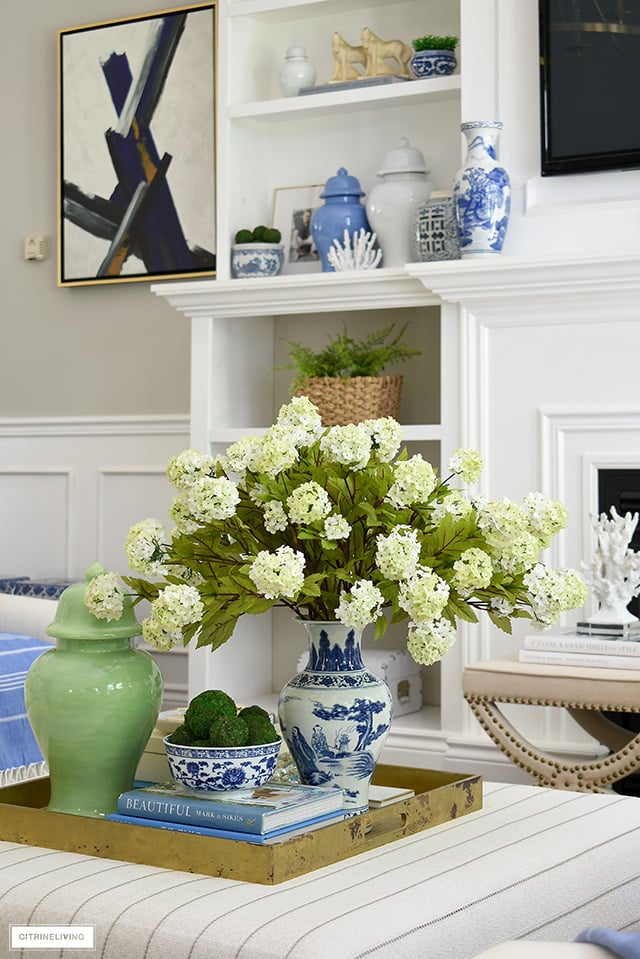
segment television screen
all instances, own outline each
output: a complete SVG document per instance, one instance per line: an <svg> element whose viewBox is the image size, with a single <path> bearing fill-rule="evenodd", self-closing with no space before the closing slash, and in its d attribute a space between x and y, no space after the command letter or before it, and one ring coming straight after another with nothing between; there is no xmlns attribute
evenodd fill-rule
<svg viewBox="0 0 640 959"><path fill-rule="evenodd" d="M539 0L540 46L540 107L542 142L541 174L550 175L640 167L640 112L636 106L640 88L640 0Z"/></svg>

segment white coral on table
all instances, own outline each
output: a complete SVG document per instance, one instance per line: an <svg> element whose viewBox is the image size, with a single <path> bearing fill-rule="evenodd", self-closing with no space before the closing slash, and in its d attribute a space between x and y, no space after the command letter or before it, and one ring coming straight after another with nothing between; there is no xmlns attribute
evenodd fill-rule
<svg viewBox="0 0 640 959"><path fill-rule="evenodd" d="M596 533L597 541L591 565L581 564L587 582L591 587L600 607L597 613L589 618L589 622L622 624L637 622L637 618L626 609L629 602L640 593L640 553L629 548L639 517L638 513L620 516L613 505L610 510L610 518L604 513L592 518L592 525Z"/></svg>

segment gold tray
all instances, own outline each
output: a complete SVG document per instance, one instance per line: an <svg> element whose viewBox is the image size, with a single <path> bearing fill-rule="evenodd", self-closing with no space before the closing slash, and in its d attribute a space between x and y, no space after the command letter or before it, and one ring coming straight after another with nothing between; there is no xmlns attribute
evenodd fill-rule
<svg viewBox="0 0 640 959"><path fill-rule="evenodd" d="M482 807L482 777L378 764L372 780L376 784L415 789L416 796L268 846L239 841L121 823L49 811L45 807L49 800L49 779L38 779L0 789L0 839L30 845L194 873L264 884L276 884L473 812Z"/></svg>

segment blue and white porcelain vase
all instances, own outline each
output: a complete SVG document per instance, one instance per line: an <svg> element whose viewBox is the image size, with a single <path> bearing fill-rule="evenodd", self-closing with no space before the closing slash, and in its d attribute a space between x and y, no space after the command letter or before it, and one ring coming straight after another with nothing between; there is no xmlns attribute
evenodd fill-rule
<svg viewBox="0 0 640 959"><path fill-rule="evenodd" d="M455 215L462 258L483 257L500 254L504 243L510 212L510 197L511 193L509 176L496 157L496 143L503 124L497 120L462 123L461 130L467 139L467 153L464 165L454 178L453 187L453 198Z"/></svg>
<svg viewBox="0 0 640 959"><path fill-rule="evenodd" d="M370 232L366 210L361 201L364 193L357 178L348 174L346 168L340 167L335 176L329 178L320 196L325 200L324 204L314 210L311 220L311 230L315 245L321 259L323 272L334 272L334 268L328 260L328 253L336 239L342 247L344 240L344 229L348 230L349 236L359 233L361 229Z"/></svg>
<svg viewBox="0 0 640 959"><path fill-rule="evenodd" d="M360 644L362 630L344 626L340 623L303 621L309 639L309 659L305 668L285 685L280 695L278 709L281 732L296 765L300 779L305 784L334 785L344 790L346 815L355 815L367 811L370 780L390 728L392 713L391 695L386 683L370 672L362 662Z"/></svg>

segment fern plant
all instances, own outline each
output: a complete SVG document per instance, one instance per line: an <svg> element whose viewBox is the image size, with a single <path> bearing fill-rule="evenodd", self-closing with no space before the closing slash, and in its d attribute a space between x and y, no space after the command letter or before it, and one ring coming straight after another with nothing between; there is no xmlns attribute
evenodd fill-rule
<svg viewBox="0 0 640 959"><path fill-rule="evenodd" d="M379 377L387 367L405 361L411 357L420 355L421 351L400 342L408 324L404 325L400 331L391 339L396 324L369 333L360 340L353 339L344 323L343 331L329 338L328 345L318 352L300 343L284 339L289 347L290 362L277 369L293 369L297 372L292 385L293 392L303 388L311 377L334 377L344 379L355 377Z"/></svg>

